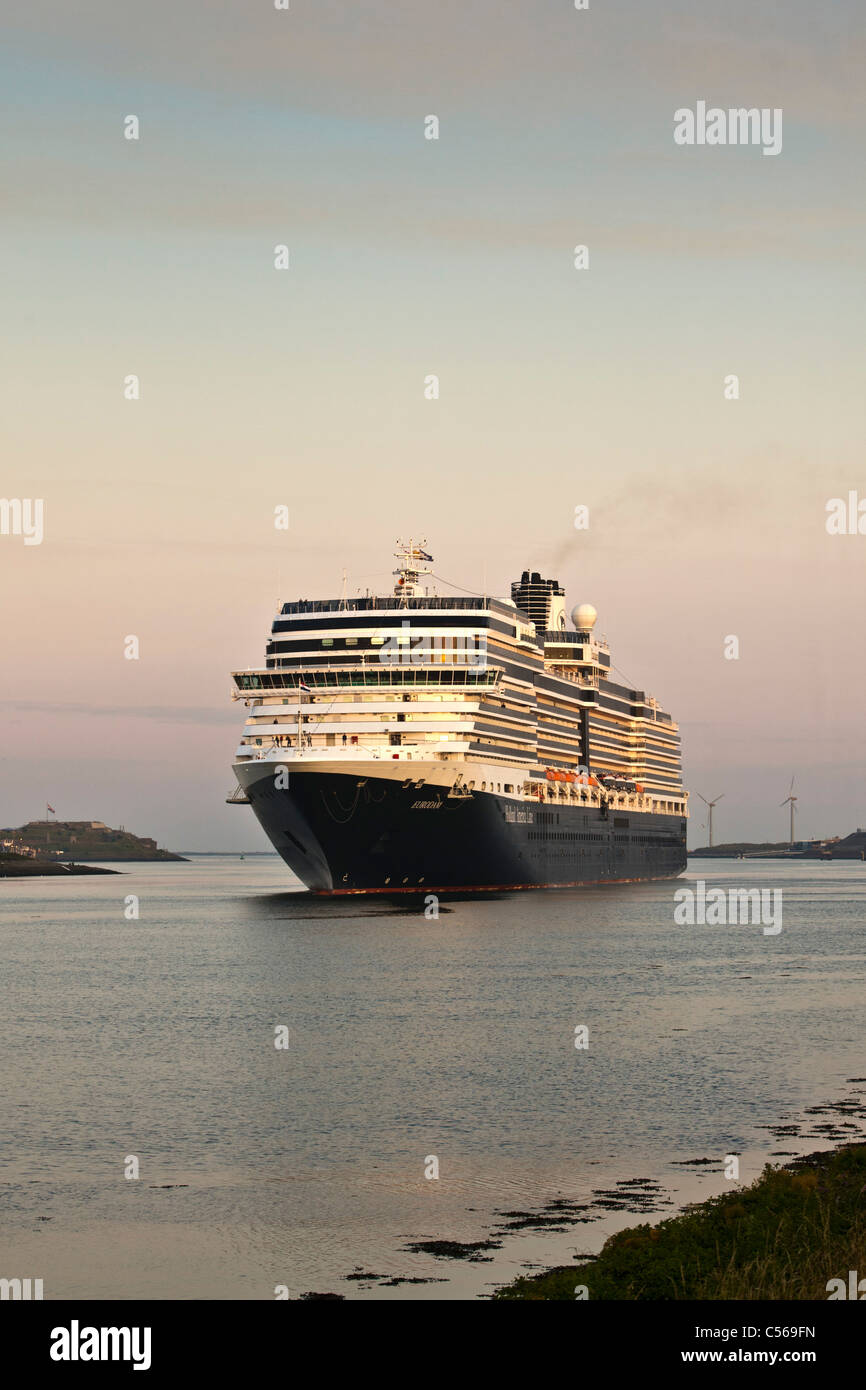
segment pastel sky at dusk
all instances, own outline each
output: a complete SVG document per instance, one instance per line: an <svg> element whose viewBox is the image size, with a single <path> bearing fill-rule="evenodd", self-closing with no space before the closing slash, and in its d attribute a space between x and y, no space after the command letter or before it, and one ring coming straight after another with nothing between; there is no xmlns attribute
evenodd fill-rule
<svg viewBox="0 0 866 1390"><path fill-rule="evenodd" d="M866 11L860 2L604 3L577 12L570 0L333 3L291 0L291 9L221 0L49 4L34 0L6 19L0 66L3 323L2 496L45 499L44 543L1 535L0 825L18 825L54 805L60 817L118 823L176 849L268 848L250 810L224 805L244 710L230 702L230 670L261 663L276 600L339 595L344 567L350 592L389 589L397 535L426 535L438 575L464 588L503 594L528 565L564 582L570 603L592 601L620 672L655 695L681 724L694 845L707 839L697 793L718 796L716 839L784 839L788 785L796 773L800 835L842 834L866 824L863 619L866 535L828 535L827 500L866 490L864 459L864 194ZM673 112L697 103L783 110L783 148L676 146ZM274 245L290 246L291 270L274 270ZM125 635L140 637L141 660L123 659ZM141 400L124 400L123 380L140 376ZM277 504L291 508L287 534L272 525ZM575 505L590 507L589 531L574 530ZM590 268L574 270L574 245L589 246ZM738 374L740 400L724 399L725 376ZM139 141L122 136L128 113L140 118ZM439 116L439 141L424 140L426 115ZM440 399L424 399L427 374L440 376ZM740 660L724 659L727 635L739 636Z"/></svg>

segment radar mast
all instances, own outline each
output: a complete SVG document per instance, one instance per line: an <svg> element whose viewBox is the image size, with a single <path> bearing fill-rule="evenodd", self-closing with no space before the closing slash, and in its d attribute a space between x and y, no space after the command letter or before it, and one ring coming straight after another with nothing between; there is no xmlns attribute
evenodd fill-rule
<svg viewBox="0 0 866 1390"><path fill-rule="evenodd" d="M429 576L433 558L426 550L426 539L416 540L409 538L408 542L398 541L394 554L399 566L393 572L396 578L394 594L404 600L413 597L423 596L422 580Z"/></svg>

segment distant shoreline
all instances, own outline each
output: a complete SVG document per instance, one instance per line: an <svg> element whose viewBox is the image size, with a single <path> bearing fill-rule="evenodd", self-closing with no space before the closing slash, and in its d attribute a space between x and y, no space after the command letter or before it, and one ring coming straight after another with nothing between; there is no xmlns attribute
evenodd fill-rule
<svg viewBox="0 0 866 1390"><path fill-rule="evenodd" d="M58 862L43 862L18 856L13 856L8 858L0 858L0 878L59 877L67 878L72 876L102 874L116 874L122 871L92 865Z"/></svg>
<svg viewBox="0 0 866 1390"><path fill-rule="evenodd" d="M100 821L46 821L31 821L20 827L0 829L0 848L3 858L22 857L32 858L38 863L66 863L71 864L117 862L160 862L181 860L183 856L159 847L155 838L137 836L123 827L113 829Z"/></svg>
<svg viewBox="0 0 866 1390"><path fill-rule="evenodd" d="M862 862L866 853L866 841L858 831L856 836L850 836L845 840L814 847L799 848L788 843L752 843L744 842L711 847L705 846L686 850L689 858L700 857L726 859L753 859L804 860L829 862L846 861Z"/></svg>

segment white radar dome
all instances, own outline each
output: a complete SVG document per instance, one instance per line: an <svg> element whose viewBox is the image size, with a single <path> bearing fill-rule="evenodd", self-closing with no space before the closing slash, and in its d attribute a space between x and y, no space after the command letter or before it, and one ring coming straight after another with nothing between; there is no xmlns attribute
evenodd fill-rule
<svg viewBox="0 0 866 1390"><path fill-rule="evenodd" d="M585 603L576 606L572 611L571 618L576 630L581 631L591 631L597 620L597 610L590 604Z"/></svg>

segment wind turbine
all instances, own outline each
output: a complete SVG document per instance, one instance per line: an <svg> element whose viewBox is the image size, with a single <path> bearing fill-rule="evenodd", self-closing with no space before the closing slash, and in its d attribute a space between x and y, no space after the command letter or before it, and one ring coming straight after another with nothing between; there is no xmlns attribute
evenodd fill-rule
<svg viewBox="0 0 866 1390"><path fill-rule="evenodd" d="M713 809L717 802L723 799L724 794L719 795L713 801L709 801L698 792L699 797L707 805L709 812L708 820L709 834L709 847L713 847Z"/></svg>
<svg viewBox="0 0 866 1390"><path fill-rule="evenodd" d="M780 806L790 803L790 843L793 847L794 841L794 826L795 804L799 797L793 795L794 776L792 776L791 783L788 796L783 801Z"/></svg>

